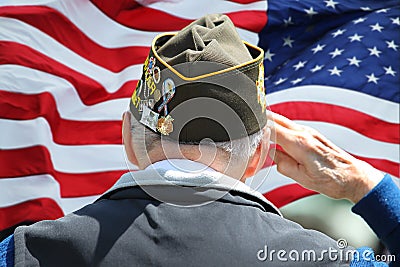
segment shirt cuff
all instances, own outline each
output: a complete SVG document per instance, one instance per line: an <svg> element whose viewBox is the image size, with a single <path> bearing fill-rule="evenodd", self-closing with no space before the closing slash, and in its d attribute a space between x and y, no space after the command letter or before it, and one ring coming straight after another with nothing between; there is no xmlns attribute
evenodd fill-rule
<svg viewBox="0 0 400 267"><path fill-rule="evenodd" d="M400 226L400 191L390 176L387 173L378 185L377 185L358 202L353 206L352 211L362 217L374 231L381 240L385 243L387 237L395 232L398 233Z"/></svg>
<svg viewBox="0 0 400 267"><path fill-rule="evenodd" d="M12 235L8 237L1 242L0 243L0 266L14 266L14 236Z"/></svg>

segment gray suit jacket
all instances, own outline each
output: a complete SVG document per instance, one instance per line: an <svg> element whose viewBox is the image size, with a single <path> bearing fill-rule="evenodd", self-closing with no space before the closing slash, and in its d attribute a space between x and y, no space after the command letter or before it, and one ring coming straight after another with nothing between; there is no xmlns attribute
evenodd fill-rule
<svg viewBox="0 0 400 267"><path fill-rule="evenodd" d="M207 173L195 174L161 169L140 171L123 175L114 187L95 202L56 221L43 221L27 227L18 227L15 232L15 266L259 266L338 266L347 265L345 254L349 252L338 249L334 240L321 233L311 230L306 230L294 222L284 219L276 208L260 194L253 191L243 183L218 173Z"/></svg>

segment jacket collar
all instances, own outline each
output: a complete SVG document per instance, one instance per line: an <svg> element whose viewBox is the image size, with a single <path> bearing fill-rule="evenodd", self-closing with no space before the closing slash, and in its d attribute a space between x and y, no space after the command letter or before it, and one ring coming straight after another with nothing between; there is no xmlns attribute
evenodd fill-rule
<svg viewBox="0 0 400 267"><path fill-rule="evenodd" d="M197 162L180 159L170 159L154 163L143 170L125 173L120 178L112 188L104 194L108 194L114 191L124 188L136 186L164 185L169 186L181 186L198 187L220 189L226 191L234 191L246 194L256 198L276 211L280 215L281 215L280 211L260 193L250 188L250 187L238 180L225 175L207 166Z"/></svg>

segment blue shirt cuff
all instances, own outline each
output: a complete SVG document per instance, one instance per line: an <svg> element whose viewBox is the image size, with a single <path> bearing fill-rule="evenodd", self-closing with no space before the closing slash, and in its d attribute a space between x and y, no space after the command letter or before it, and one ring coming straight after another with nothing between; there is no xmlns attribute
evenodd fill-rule
<svg viewBox="0 0 400 267"><path fill-rule="evenodd" d="M353 212L361 216L368 224L381 240L388 248L391 252L397 255L400 253L400 189L395 184L390 176L386 174L382 181L358 202L352 209Z"/></svg>
<svg viewBox="0 0 400 267"><path fill-rule="evenodd" d="M15 236L11 235L10 236L3 240L0 244L0 267L3 267L14 266L14 237Z"/></svg>
<svg viewBox="0 0 400 267"><path fill-rule="evenodd" d="M387 267L388 265L384 262L380 262L375 260L374 251L370 248L366 247L362 247L357 249L354 255L354 257L350 264L350 267Z"/></svg>

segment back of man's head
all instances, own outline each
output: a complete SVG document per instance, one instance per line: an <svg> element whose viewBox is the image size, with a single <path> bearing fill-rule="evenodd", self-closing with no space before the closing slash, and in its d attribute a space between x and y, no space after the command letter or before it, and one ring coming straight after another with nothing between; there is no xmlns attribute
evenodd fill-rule
<svg viewBox="0 0 400 267"><path fill-rule="evenodd" d="M266 123L266 102L264 90L263 50L241 40L233 24L226 15L207 15L186 27L177 33L168 33L157 36L152 43L150 53L143 66L143 73L132 96L130 107L131 116L130 125L133 137L132 141L138 159L152 161L149 155L154 154L166 156L178 157L175 152L180 151L181 156L186 157L191 154L208 158L212 153L218 161L247 162L254 154L263 136L263 129Z"/></svg>

